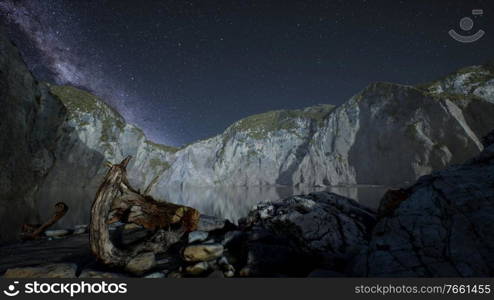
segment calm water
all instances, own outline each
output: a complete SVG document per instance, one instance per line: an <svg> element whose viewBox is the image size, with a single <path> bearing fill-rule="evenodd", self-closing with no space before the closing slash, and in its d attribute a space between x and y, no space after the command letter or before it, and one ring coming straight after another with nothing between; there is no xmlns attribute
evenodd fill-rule
<svg viewBox="0 0 494 300"><path fill-rule="evenodd" d="M384 187L352 186L354 187L323 187L319 188L313 187L241 187L225 187L203 188L197 188L180 191L169 190L167 197L171 202L182 204L193 207L205 214L225 218L235 222L240 218L246 216L253 206L260 202L267 201L272 201L288 197L294 195L305 194L317 191L329 191L347 197L354 199L367 206L373 209L377 209L380 200L382 196L388 188Z"/></svg>
<svg viewBox="0 0 494 300"><path fill-rule="evenodd" d="M264 201L272 201L288 197L293 195L304 194L317 191L329 191L347 197L354 199L371 208L376 209L383 194L389 188L385 187L351 186L343 187L324 187L320 188L314 187L217 187L204 188L168 189L165 197L168 201L193 207L197 209L204 214L225 218L235 223L240 218L245 216L256 203ZM52 206L58 201L63 201L67 203L70 208L67 214L59 223L59 227L65 228L80 224L88 224L90 209L92 199L87 199L87 197L68 189L55 194L60 195L64 195L64 199L56 199L52 196L45 199L51 199L45 203L39 203L41 210L46 213L40 217L44 220L52 215Z"/></svg>

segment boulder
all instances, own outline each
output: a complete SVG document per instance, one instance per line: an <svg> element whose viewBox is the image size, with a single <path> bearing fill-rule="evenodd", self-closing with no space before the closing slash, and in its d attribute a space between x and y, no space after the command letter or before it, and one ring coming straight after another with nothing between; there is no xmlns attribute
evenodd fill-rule
<svg viewBox="0 0 494 300"><path fill-rule="evenodd" d="M279 236L270 231L260 227L255 227L250 229L246 235L242 251L240 253L244 255L239 261L245 261L245 266L243 266L240 272L240 276L263 277L276 277L280 274L287 274L298 277L305 275L314 263L313 258L299 249L292 243L296 241L288 238Z"/></svg>
<svg viewBox="0 0 494 300"><path fill-rule="evenodd" d="M290 197L280 201L270 203L260 204L252 211L241 225L250 227L257 226L267 230L278 236L288 239L299 246L299 248L309 253L328 253L345 256L350 255L361 246L366 244L370 231L376 220L375 213L354 200L328 192L320 192L307 195Z"/></svg>
<svg viewBox="0 0 494 300"><path fill-rule="evenodd" d="M341 269L345 266L346 262L356 254L366 245L372 228L376 220L375 213L353 200L327 192L320 192L307 195L295 196L271 203L258 204L240 224L246 236L243 248L245 266L240 273L244 276L305 276L318 265L325 265Z"/></svg>
<svg viewBox="0 0 494 300"><path fill-rule="evenodd" d="M49 264L31 267L15 268L8 269L4 274L3 278L75 278L77 267L75 264L67 263L58 263L56 264Z"/></svg>
<svg viewBox="0 0 494 300"><path fill-rule="evenodd" d="M417 183L408 189L409 196L389 214L378 222L373 232L370 242L354 260L352 270L353 274L359 276L374 276L393 277L397 276L420 277L490 277L494 272L494 238L492 234L494 227L494 158L494 146L491 142L478 157L465 164L451 167L421 178Z"/></svg>
<svg viewBox="0 0 494 300"><path fill-rule="evenodd" d="M380 202L377 213L378 213L378 216L386 216L392 214L395 209L405 200L409 197L409 191L405 189L389 189L383 196Z"/></svg>
<svg viewBox="0 0 494 300"><path fill-rule="evenodd" d="M220 244L200 244L198 245L191 245L186 247L183 252L183 256L185 260L190 262L203 261L209 261L217 258L223 255L224 247Z"/></svg>

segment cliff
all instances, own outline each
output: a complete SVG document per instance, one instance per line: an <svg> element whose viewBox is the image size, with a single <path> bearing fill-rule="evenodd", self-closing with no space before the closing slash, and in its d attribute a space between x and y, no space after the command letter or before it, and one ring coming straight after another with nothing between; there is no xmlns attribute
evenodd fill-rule
<svg viewBox="0 0 494 300"><path fill-rule="evenodd" d="M42 183L53 167L57 142L66 113L66 109L58 99L50 94L46 86L36 81L23 62L18 51L2 33L0 28L0 156L0 241L11 239L16 236L22 222L31 222L36 220L37 216L36 207L34 198Z"/></svg>
<svg viewBox="0 0 494 300"><path fill-rule="evenodd" d="M362 184L397 185L413 181L422 175L441 169L450 164L460 163L477 154L483 149L480 138L494 127L494 120L490 117L494 112L494 73L488 66L477 66L458 71L444 79L427 86L417 87L386 83L373 83L339 107L325 105L299 110L274 111L249 117L235 123L223 133L210 139L194 143L176 153L176 162L163 175L150 192L160 194L167 185L202 186L219 185L310 185Z"/></svg>
<svg viewBox="0 0 494 300"><path fill-rule="evenodd" d="M157 144L148 140L140 129L126 122L118 113L92 94L74 87L52 85L36 82L14 46L0 33L0 97L3 108L0 112L0 199L1 241L17 235L11 228L18 228L22 222L35 222L48 217L57 201L65 201L73 212L88 212L97 188L106 172L105 161L118 162L128 155L134 156L128 168L130 184L157 199L165 199L168 189L181 189L190 186L328 185L347 184L373 184L391 186L414 181L419 177L452 164L460 163L480 153L484 149L479 139L494 127L494 72L491 65L468 67L435 82L418 87L387 83L373 83L341 106L321 105L298 110L278 110L248 117L233 124L217 136L191 144L180 149ZM67 215L62 222L62 226L88 222L78 213Z"/></svg>

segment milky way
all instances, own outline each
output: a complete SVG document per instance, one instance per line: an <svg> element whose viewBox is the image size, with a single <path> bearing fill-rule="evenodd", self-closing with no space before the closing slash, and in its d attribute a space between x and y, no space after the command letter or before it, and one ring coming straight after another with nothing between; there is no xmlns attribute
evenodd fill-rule
<svg viewBox="0 0 494 300"><path fill-rule="evenodd" d="M82 29L78 28L77 17L69 15L65 9L63 1L17 1L5 0L0 3L0 12L6 19L8 23L15 25L18 30L37 54L31 57L27 55L31 67L45 69L45 73L48 73L49 80L61 85L70 85L85 88L103 98L111 105L115 107L128 121L133 122L135 117L129 105L134 101L129 92L114 82L109 77L104 75L102 64L94 63L100 61L97 53L90 53L90 49L83 49L79 45L73 46L68 44L65 40L74 40L69 37Z"/></svg>
<svg viewBox="0 0 494 300"><path fill-rule="evenodd" d="M78 86L93 92L119 111L128 121L143 129L147 136L157 142L178 146L216 135L237 120L255 114L278 109L297 109L319 104L341 104L372 82L385 81L407 84L418 84L437 79L461 67L482 63L493 59L494 33L494 0L413 1L393 0L386 1L346 0L317 1L299 0L141 0L0 0L0 14L33 73L41 80ZM481 29L487 32L484 38L474 44L463 44L453 40L447 33L452 29L462 32L458 22L469 15L475 24L467 35ZM483 16L472 16L472 9L484 9Z"/></svg>

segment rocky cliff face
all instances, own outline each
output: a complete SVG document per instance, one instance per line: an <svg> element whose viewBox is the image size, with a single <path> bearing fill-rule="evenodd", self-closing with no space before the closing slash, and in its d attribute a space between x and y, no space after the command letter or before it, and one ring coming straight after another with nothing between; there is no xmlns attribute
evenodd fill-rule
<svg viewBox="0 0 494 300"><path fill-rule="evenodd" d="M325 105L292 111L275 111L249 117L230 126L223 134L191 145L176 153L176 162L158 180L151 192L158 196L167 185L204 186L221 184L230 185L271 185L275 184L294 185L376 184L385 185L395 185L413 181L420 176L442 168L452 163L459 163L477 154L483 149L479 138L494 127L494 119L490 117L494 112L494 73L489 66L478 66L459 71L440 81L421 87L416 87L387 83L374 83L339 107Z"/></svg>
<svg viewBox="0 0 494 300"><path fill-rule="evenodd" d="M88 92L69 86L49 86L51 93L60 99L67 109L68 115L63 127L64 134L60 138L55 153L56 158L53 167L36 196L39 210L43 219L51 215L51 208L56 202L63 201L69 204L70 208L78 212L89 212L95 193L107 171L105 161L118 162L128 155L135 157L130 163L129 173L132 183L144 190L154 184L157 178L171 165L175 148L156 144L148 140L140 129L127 123L119 114L101 100ZM81 218L89 214L68 214L59 225L71 225L87 221Z"/></svg>
<svg viewBox="0 0 494 300"><path fill-rule="evenodd" d="M414 181L419 177L452 164L461 163L483 150L480 138L494 127L494 97L492 93L494 74L488 65L461 70L437 82L419 87L382 83L372 84L341 106L322 105L299 110L274 111L252 116L234 123L222 134L190 145L180 150L148 142L138 129L125 123L119 115L92 95L70 87L51 87L52 92L62 99L70 114L68 125L73 130L71 137L84 148L95 150L100 155L98 159L81 158L78 166L69 168L61 162L60 173L53 172L52 185L46 185L46 193L41 196L40 203L45 199L57 199L58 195L74 194L79 209L87 210L92 196L106 169L102 160L118 161L129 154L135 157L128 169L131 183L158 199L165 199L169 190L200 186L229 185L251 186L260 185L308 185L365 184L396 185ZM61 151L68 157L60 161L65 162L78 153L68 141L69 147L63 147ZM91 169L85 175L64 174L68 169L80 170ZM88 182L80 186L73 178L87 178ZM60 193L60 187L72 187L70 192ZM68 182L60 183L59 178L67 178Z"/></svg>
<svg viewBox="0 0 494 300"><path fill-rule="evenodd" d="M29 71L14 45L0 31L0 99L2 106L0 113L0 220L0 241L9 240L17 236L21 223L36 223L47 219L53 212L54 203L61 201L67 203L72 211L88 211L96 191L106 171L105 160L118 161L127 155L133 155L131 175L135 185L144 188L154 183L157 176L170 166L175 148L155 144L147 140L141 130L125 122L119 114L90 93L69 86L55 86L38 82ZM87 221L78 214L69 214L59 223L63 226Z"/></svg>
<svg viewBox="0 0 494 300"><path fill-rule="evenodd" d="M460 163L477 154L484 148L479 139L494 127L494 97L492 92L494 73L487 67L471 67L468 74L463 69L443 80L419 88L388 83L372 84L341 106L322 105L299 110L280 110L252 116L234 123L222 134L179 149L155 144L147 140L139 129L126 123L117 113L90 94L72 87L51 86L51 91L60 98L70 112L67 126L71 132L60 149L60 164L41 193L41 199L59 199L58 195L72 194L78 204L85 203L80 209L87 209L89 204L81 199L91 198L106 169L102 160L119 161L127 154L135 157L129 167L129 177L132 183L158 199L163 199L170 188L224 185L247 186L270 185L316 185L359 184L396 185L414 181L420 176L456 163ZM89 157L77 150L78 145L84 149L89 148L96 157ZM75 178L88 181L82 184L74 182ZM71 187L69 192L61 193L66 187ZM67 166L65 161L78 162Z"/></svg>
<svg viewBox="0 0 494 300"><path fill-rule="evenodd" d="M395 185L414 180L420 176L442 168L452 163L460 163L484 149L479 139L494 127L494 71L490 65L467 68L426 86L416 87L385 83L372 84L341 106L322 105L299 110L281 110L248 117L233 124L221 134L179 149L156 144L146 139L141 130L129 124L115 111L91 94L73 87L48 85L37 82L29 72L13 45L1 34L0 45L0 96L4 108L0 113L1 164L0 217L7 232L24 222L48 218L56 201L65 201L73 211L88 211L96 190L106 170L105 160L116 162L131 154L134 158L128 166L130 183L158 199L164 199L169 189L196 186L314 185L365 184ZM79 214L68 214L62 222L62 226L83 222Z"/></svg>
<svg viewBox="0 0 494 300"><path fill-rule="evenodd" d="M22 222L35 221L37 216L34 199L44 179L53 167L58 136L66 114L65 108L60 101L51 95L47 87L34 79L23 62L16 48L4 36L0 31L0 165L0 240L7 240L16 236Z"/></svg>

